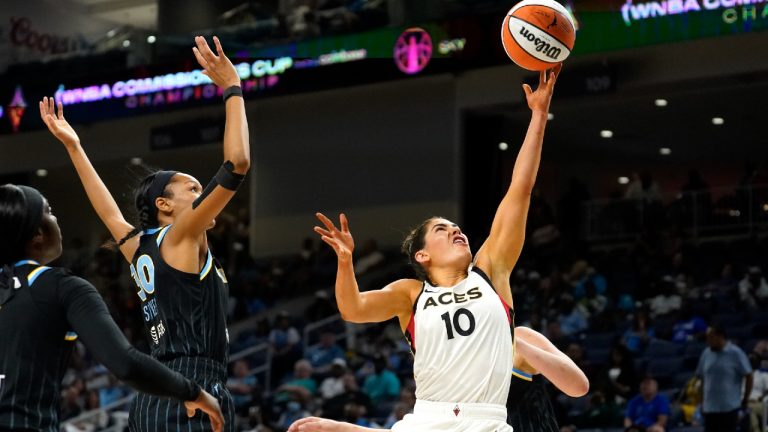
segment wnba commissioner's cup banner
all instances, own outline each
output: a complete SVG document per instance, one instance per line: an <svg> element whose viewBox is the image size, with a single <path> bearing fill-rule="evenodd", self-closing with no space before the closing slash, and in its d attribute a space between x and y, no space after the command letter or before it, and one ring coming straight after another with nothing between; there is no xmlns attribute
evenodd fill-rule
<svg viewBox="0 0 768 432"><path fill-rule="evenodd" d="M0 73L4 72L10 64L49 60L92 53L97 42L106 38L107 33L118 25L89 14L86 5L69 0L2 0L2 8L0 8Z"/></svg>

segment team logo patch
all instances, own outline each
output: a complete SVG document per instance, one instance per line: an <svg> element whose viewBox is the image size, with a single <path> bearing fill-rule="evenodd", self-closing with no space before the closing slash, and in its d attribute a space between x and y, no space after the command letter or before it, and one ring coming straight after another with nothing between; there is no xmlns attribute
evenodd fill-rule
<svg viewBox="0 0 768 432"><path fill-rule="evenodd" d="M460 409L458 405L456 405L453 409L453 414L454 412L455 416L458 416L461 410Z"/></svg>

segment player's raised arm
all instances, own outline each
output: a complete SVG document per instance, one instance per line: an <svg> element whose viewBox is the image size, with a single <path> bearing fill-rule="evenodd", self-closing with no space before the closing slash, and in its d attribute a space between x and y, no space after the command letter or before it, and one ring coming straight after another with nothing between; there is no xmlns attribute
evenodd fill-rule
<svg viewBox="0 0 768 432"><path fill-rule="evenodd" d="M550 72L541 71L538 87L534 92L528 84L523 85L527 103L532 112L532 117L524 140L515 163L510 185L497 210L492 224L489 236L477 254L476 265L488 274L503 299L512 306L512 297L508 279L523 247L527 215L530 203L530 198L536 179L540 161L545 128L551 99L557 77L563 65L559 65Z"/></svg>
<svg viewBox="0 0 768 432"><path fill-rule="evenodd" d="M118 242L134 230L134 226L127 222L111 194L92 165L81 145L78 135L65 118L62 102L58 102L58 111L56 111L55 102L53 98L44 97L39 103L41 117L51 133L64 144L88 197L96 213L107 228L115 241ZM120 250L126 260L130 262L138 246L138 240L135 236L119 245Z"/></svg>
<svg viewBox="0 0 768 432"><path fill-rule="evenodd" d="M338 306L343 319L347 321L360 323L367 322L381 322L397 316L402 323L410 318L411 305L409 291L413 284L421 284L414 280L400 280L392 283L380 290L368 291L361 294L355 277L352 256L354 249L354 240L349 229L348 220L344 214L340 215L340 229L329 219L321 213L316 213L317 217L325 227L314 227L315 232L320 235L322 240L333 248L336 253L338 262L335 289Z"/></svg>
<svg viewBox="0 0 768 432"><path fill-rule="evenodd" d="M213 37L216 53L211 50L205 38L199 36L195 38L195 45L193 52L205 75L224 91L226 119L223 141L223 164L215 176L190 207L182 211L174 220L174 228L169 231L165 241L172 245L189 238L195 239L207 229L212 221L223 209L234 195L250 167L249 133L239 76L234 66L224 53L218 37Z"/></svg>

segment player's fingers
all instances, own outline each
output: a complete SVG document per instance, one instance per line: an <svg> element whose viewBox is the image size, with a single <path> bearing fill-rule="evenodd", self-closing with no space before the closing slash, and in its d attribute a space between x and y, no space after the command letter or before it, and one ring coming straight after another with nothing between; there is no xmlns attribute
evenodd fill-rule
<svg viewBox="0 0 768 432"><path fill-rule="evenodd" d="M330 232L338 231L337 229L331 220L321 213L317 212L316 216L326 227Z"/></svg>
<svg viewBox="0 0 768 432"><path fill-rule="evenodd" d="M321 239L330 246L338 253L340 251L339 248L338 244L330 237L325 236L321 236Z"/></svg>
<svg viewBox="0 0 768 432"><path fill-rule="evenodd" d="M196 410L192 408L188 408L186 409L188 417L194 417Z"/></svg>
<svg viewBox="0 0 768 432"><path fill-rule="evenodd" d="M224 52L219 39L217 36L213 36L213 40L215 45L218 56L223 57L224 57Z"/></svg>
<svg viewBox="0 0 768 432"><path fill-rule="evenodd" d="M199 35L196 39L197 48L208 63L213 63L218 59L215 55L211 50L205 38Z"/></svg>
<svg viewBox="0 0 768 432"><path fill-rule="evenodd" d="M541 86L547 82L547 72L545 71L540 71L539 76L539 86Z"/></svg>
<svg viewBox="0 0 768 432"><path fill-rule="evenodd" d="M64 118L63 104L60 100L57 104L58 110L57 115L59 120L63 120Z"/></svg>
<svg viewBox="0 0 768 432"><path fill-rule="evenodd" d="M48 100L49 110L49 114L54 115L55 115L55 103L53 97L49 97Z"/></svg>
<svg viewBox="0 0 768 432"><path fill-rule="evenodd" d="M523 89L526 95L526 96L530 96L532 94L532 90L529 84L523 84Z"/></svg>
<svg viewBox="0 0 768 432"><path fill-rule="evenodd" d="M345 214L341 212L340 217L340 223L342 231L346 233L349 233L349 227L348 220Z"/></svg>
<svg viewBox="0 0 768 432"><path fill-rule="evenodd" d="M208 63L202 55L197 47L193 47L192 49L195 56L199 64L204 68L208 67Z"/></svg>
<svg viewBox="0 0 768 432"><path fill-rule="evenodd" d="M315 232L322 236L332 237L332 234L328 231L320 227L315 226L314 229Z"/></svg>

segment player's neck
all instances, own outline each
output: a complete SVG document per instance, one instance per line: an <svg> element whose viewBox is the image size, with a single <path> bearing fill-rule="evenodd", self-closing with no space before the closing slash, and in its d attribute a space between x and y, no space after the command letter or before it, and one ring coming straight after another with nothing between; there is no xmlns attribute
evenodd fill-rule
<svg viewBox="0 0 768 432"><path fill-rule="evenodd" d="M445 268L441 269L430 269L430 280L435 286L444 287L451 287L458 284L467 278L467 270L458 270L454 268Z"/></svg>

